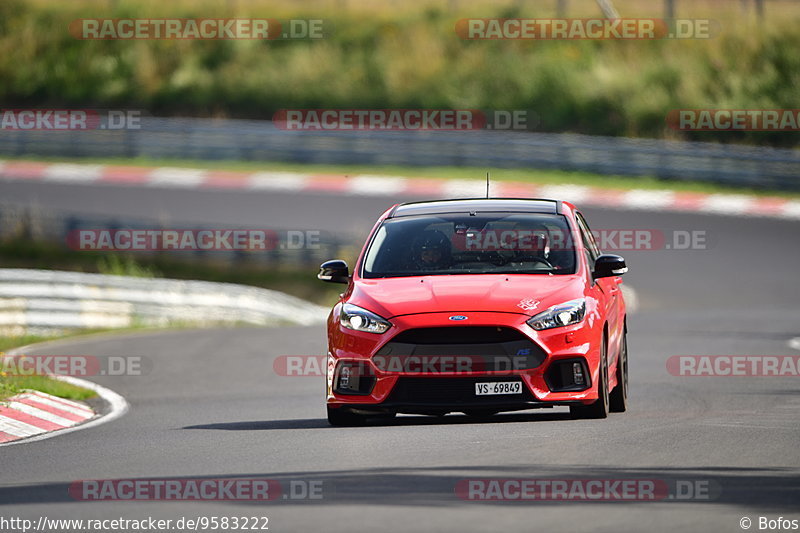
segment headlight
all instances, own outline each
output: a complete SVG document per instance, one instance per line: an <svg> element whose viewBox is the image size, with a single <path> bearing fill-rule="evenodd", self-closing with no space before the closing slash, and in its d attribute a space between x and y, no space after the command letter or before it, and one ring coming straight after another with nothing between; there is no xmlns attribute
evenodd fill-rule
<svg viewBox="0 0 800 533"><path fill-rule="evenodd" d="M581 298L551 307L545 311L536 315L526 322L535 330L543 330L570 325L580 322L584 317L586 308L585 299Z"/></svg>
<svg viewBox="0 0 800 533"><path fill-rule="evenodd" d="M341 311L340 316L341 324L346 328L359 331L381 334L387 331L392 325L390 322L372 312L351 304L344 304Z"/></svg>

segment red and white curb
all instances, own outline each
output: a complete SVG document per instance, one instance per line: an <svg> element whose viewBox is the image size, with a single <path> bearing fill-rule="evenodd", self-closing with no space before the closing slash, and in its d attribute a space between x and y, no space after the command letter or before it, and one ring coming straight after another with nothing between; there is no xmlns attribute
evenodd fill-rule
<svg viewBox="0 0 800 533"><path fill-rule="evenodd" d="M27 391L9 398L0 403L0 443L4 443L70 427L94 418L96 414L91 408L82 403L61 398L36 391Z"/></svg>
<svg viewBox="0 0 800 533"><path fill-rule="evenodd" d="M385 196L410 195L431 198L456 197L484 197L486 190L483 180L454 180L431 178L366 175L317 174L289 172L244 172L165 167L156 168L106 165L48 163L24 161L0 161L0 180L15 181L38 181L54 183L129 185L158 188L309 192L346 195ZM495 197L535 197L564 199L580 205L654 211L694 212L740 216L756 216L800 220L800 200L776 197L735 194L715 194L666 190L623 190L574 185L540 185L524 182L502 181L491 184L491 194Z"/></svg>
<svg viewBox="0 0 800 533"><path fill-rule="evenodd" d="M0 447L43 440L75 431L92 428L119 418L127 412L129 405L123 397L113 391L91 382L69 376L51 376L54 378L74 385L92 390L108 404L107 413L99 415L85 404L60 398L37 391L27 391L7 399L0 403Z"/></svg>

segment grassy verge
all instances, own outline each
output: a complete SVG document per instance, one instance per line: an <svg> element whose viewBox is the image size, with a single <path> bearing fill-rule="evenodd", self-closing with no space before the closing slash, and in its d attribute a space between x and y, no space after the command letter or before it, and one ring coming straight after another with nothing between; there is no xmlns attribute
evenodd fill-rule
<svg viewBox="0 0 800 533"><path fill-rule="evenodd" d="M58 397L78 401L85 400L97 396L94 391L61 381L52 378L47 376L4 376L0 375L0 402L27 389L35 390Z"/></svg>
<svg viewBox="0 0 800 533"><path fill-rule="evenodd" d="M30 376L21 376L2 370L9 367L0 364L0 402L26 389L35 390L63 398L75 400L85 400L97 396L94 391L80 387L45 376L34 375ZM49 336L33 335L25 335L21 336L0 336L0 358L3 353L12 349L30 344L63 338L70 335Z"/></svg>
<svg viewBox="0 0 800 533"><path fill-rule="evenodd" d="M386 165L324 165L270 162L260 162L221 160L211 161L199 160L133 158L90 158L36 157L36 162L61 162L149 167L167 166L244 172L267 171L284 171L306 173L357 175L367 174L419 178L460 179L484 180L486 172L490 172L493 181L509 181L548 185L576 184L601 188L622 189L670 190L688 192L731 194L750 194L760 196L776 196L800 200L800 193L741 187L713 183L659 179L653 176L632 176L608 175L577 171L464 167L409 167ZM19 161L30 160L30 157L3 157L4 160Z"/></svg>
<svg viewBox="0 0 800 533"><path fill-rule="evenodd" d="M19 336L0 336L0 354L21 346L42 342L54 339L52 336L32 335L23 335Z"/></svg>

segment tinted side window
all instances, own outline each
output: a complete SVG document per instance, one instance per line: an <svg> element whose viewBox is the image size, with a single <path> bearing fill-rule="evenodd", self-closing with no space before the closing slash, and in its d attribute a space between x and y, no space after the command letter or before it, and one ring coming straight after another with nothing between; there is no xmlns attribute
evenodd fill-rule
<svg viewBox="0 0 800 533"><path fill-rule="evenodd" d="M579 213L576 213L576 218L584 247L584 253L589 271L593 272L596 260L599 255L599 250L590 231L586 225L585 221Z"/></svg>
<svg viewBox="0 0 800 533"><path fill-rule="evenodd" d="M576 213L576 217L581 233L584 245L592 256L592 264L597 257L602 253L599 248L593 235L588 225L583 217L580 213Z"/></svg>

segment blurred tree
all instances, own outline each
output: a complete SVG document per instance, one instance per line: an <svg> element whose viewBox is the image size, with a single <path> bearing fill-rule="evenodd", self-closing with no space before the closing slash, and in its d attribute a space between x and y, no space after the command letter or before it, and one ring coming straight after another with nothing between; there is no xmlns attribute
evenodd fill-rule
<svg viewBox="0 0 800 533"><path fill-rule="evenodd" d="M756 10L757 15L760 20L763 20L764 16L764 0L754 0L755 4Z"/></svg>
<svg viewBox="0 0 800 533"><path fill-rule="evenodd" d="M611 19L620 18L618 12L614 6L612 0L596 0L605 17Z"/></svg>
<svg viewBox="0 0 800 533"><path fill-rule="evenodd" d="M665 0L665 19L675 19L675 0Z"/></svg>

